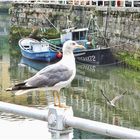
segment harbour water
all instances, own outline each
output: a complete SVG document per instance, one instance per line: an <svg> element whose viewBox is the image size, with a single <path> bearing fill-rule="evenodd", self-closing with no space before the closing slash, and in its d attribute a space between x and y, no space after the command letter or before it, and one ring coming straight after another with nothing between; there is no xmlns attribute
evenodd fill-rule
<svg viewBox="0 0 140 140"><path fill-rule="evenodd" d="M66 104L73 107L74 112L74 116L107 123L126 127L138 130L140 130L140 101L140 77L139 72L126 68L113 65L107 66L98 66L79 64L77 62L77 73L75 78L69 87L66 88L61 91L61 99L66 102ZM5 92L6 88L14 84L22 81L32 76L39 70L45 66L50 64L43 63L39 63L26 59L21 56L19 48L17 45L13 45L8 42L8 34L1 34L0 41L0 101L8 102L16 104L41 108L46 109L48 105L53 103L53 100L51 92L35 91L24 95L16 96L11 92ZM75 129L73 138L78 139L87 139L104 138L108 138L108 137L95 134ZM115 108L108 106L105 99L101 93L101 88L105 94L111 99L116 96L126 91L127 91L123 98L118 101ZM23 125L26 122L27 118L21 117L14 115L8 114L1 112L0 120L5 120L8 122L14 121L16 122L22 120ZM0 21L7 23L8 16L1 15ZM6 29L0 31L8 31L9 25L3 23L3 27Z"/></svg>

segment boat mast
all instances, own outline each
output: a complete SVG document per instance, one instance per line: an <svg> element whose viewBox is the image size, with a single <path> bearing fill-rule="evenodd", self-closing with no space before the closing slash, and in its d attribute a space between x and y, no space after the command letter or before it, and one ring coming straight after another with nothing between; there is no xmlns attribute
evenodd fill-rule
<svg viewBox="0 0 140 140"><path fill-rule="evenodd" d="M109 4L107 8L106 17L106 21L105 28L104 37L107 38L107 33L108 23L110 15L111 1L109 1ZM104 42L105 46L108 47L109 47L108 44L108 42L107 44L105 40Z"/></svg>
<svg viewBox="0 0 140 140"><path fill-rule="evenodd" d="M96 44L95 35L95 31L97 31L100 35L101 37L102 35L102 39L103 38L105 43L103 44L106 44L106 47L109 47L109 45L104 34L102 33L96 21L95 16L93 19L93 15L91 15L88 26L88 29L91 29L89 28L92 20L92 33L90 33L92 36L92 44L93 48L96 48ZM86 33L86 38L87 40L88 31ZM96 32L96 37L97 35L96 39L98 37Z"/></svg>
<svg viewBox="0 0 140 140"><path fill-rule="evenodd" d="M66 26L68 27L65 27L69 29L72 25L72 21L70 20L70 16L72 12L73 8L73 5L71 3L70 8L68 12L68 14L66 18Z"/></svg>
<svg viewBox="0 0 140 140"><path fill-rule="evenodd" d="M96 46L95 46L95 36L94 36L94 31L96 30L94 29L95 27L94 26L95 26L94 19L93 19L93 15L92 14L90 16L89 22L87 27L88 27L88 30L86 31L85 39L87 39L88 40L88 32L89 32L89 30L90 30L90 33L92 35L92 40L91 40L91 43L93 48L96 48ZM92 29L90 27L91 26L91 22L92 22ZM91 30L90 29L91 29Z"/></svg>

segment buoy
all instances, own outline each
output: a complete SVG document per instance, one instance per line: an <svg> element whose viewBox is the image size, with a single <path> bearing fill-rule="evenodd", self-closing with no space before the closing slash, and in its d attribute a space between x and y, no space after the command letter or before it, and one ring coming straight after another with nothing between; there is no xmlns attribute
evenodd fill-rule
<svg viewBox="0 0 140 140"><path fill-rule="evenodd" d="M56 55L57 58L61 58L62 57L62 53L60 52L59 51Z"/></svg>

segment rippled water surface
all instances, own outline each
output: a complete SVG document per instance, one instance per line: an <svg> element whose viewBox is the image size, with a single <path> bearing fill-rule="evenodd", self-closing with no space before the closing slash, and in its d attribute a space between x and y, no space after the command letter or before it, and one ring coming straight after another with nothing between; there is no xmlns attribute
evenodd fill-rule
<svg viewBox="0 0 140 140"><path fill-rule="evenodd" d="M135 129L140 130L140 76L139 72L124 68L116 66L112 66L96 67L92 65L77 64L77 74L75 78L69 87L62 90L61 93L61 99L66 102L66 104L73 107L74 112L74 116L85 118L92 120L108 123ZM46 109L48 105L53 103L52 92L34 91L24 95L16 96L10 92L5 92L6 88L14 84L22 81L32 76L39 70L45 66L50 64L42 63L38 63L21 57L20 51L18 45L12 45L8 43L8 35L1 35L0 40L0 100L6 102L28 106L32 106L37 108ZM116 96L126 91L127 91L123 98L116 103L116 108L111 107L107 105L105 98L101 95L101 88L106 95L111 99ZM109 138L102 136L96 134L74 129L74 138ZM27 118L15 115L0 112L0 120L15 121L22 121L24 122ZM7 23L6 16L1 16L0 21ZM3 25L8 31L9 25L3 24Z"/></svg>

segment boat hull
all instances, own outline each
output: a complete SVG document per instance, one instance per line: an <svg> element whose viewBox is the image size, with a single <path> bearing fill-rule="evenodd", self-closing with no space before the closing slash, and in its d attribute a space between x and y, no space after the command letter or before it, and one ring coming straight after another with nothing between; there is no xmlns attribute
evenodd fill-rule
<svg viewBox="0 0 140 140"><path fill-rule="evenodd" d="M55 61L56 59L56 52L47 52L33 53L23 50L21 50L21 52L22 56L26 57L26 58L39 61L43 61L48 62Z"/></svg>
<svg viewBox="0 0 140 140"><path fill-rule="evenodd" d="M101 48L97 49L90 49L78 51L74 53L75 55L75 57L78 62L90 64L97 65L102 65L115 63L115 60L110 49L111 48Z"/></svg>

